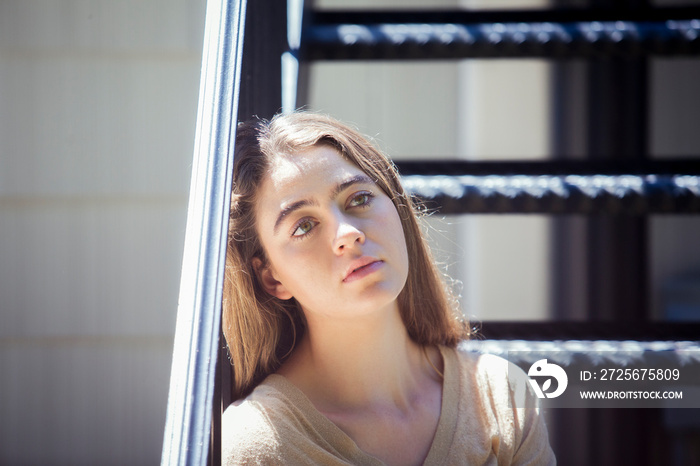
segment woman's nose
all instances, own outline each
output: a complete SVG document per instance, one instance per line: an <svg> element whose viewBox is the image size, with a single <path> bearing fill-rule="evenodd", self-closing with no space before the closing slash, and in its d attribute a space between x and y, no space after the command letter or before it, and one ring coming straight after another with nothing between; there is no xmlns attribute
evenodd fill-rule
<svg viewBox="0 0 700 466"><path fill-rule="evenodd" d="M365 235L359 226L354 224L346 219L339 219L336 235L334 247L335 252L339 254L344 252L346 250L355 246L364 244L365 240Z"/></svg>

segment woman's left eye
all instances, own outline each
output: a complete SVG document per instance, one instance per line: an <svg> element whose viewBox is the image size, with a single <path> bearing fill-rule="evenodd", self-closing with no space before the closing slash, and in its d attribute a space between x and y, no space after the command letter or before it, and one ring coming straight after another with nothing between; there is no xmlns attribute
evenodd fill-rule
<svg viewBox="0 0 700 466"><path fill-rule="evenodd" d="M369 205L373 197L372 193L368 192L363 192L353 196L349 203L349 207L359 207Z"/></svg>

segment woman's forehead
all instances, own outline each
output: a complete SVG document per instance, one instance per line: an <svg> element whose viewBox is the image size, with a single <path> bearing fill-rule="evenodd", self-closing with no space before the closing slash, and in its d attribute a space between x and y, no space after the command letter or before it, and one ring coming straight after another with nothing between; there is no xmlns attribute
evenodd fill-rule
<svg viewBox="0 0 700 466"><path fill-rule="evenodd" d="M281 154L273 156L270 162L269 169L263 182L269 181L277 190L298 190L326 184L330 185L345 177L364 173L361 169L347 159L335 148L324 144L290 154Z"/></svg>
<svg viewBox="0 0 700 466"><path fill-rule="evenodd" d="M271 162L267 173L258 189L256 208L259 225L278 225L280 213L300 205L318 205L326 199L331 199L341 191L344 183L353 184L359 182L375 183L364 172L341 155L336 149L326 146L318 146L294 154L275 156Z"/></svg>

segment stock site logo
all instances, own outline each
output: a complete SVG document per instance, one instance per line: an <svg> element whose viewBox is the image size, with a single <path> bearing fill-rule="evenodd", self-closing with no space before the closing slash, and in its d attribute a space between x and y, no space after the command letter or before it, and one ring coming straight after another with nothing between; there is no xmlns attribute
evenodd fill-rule
<svg viewBox="0 0 700 466"><path fill-rule="evenodd" d="M561 395L565 390L568 384L568 378L566 373L559 365L547 362L547 359L542 359L535 362L528 371L529 381L538 398L555 398ZM553 378L557 382L555 390L551 392L547 391L551 388ZM541 386L537 379L542 379L543 383Z"/></svg>

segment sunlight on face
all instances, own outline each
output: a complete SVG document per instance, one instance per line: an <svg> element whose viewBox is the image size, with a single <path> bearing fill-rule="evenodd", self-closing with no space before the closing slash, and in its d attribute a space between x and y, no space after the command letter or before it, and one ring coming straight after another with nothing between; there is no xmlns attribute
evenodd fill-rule
<svg viewBox="0 0 700 466"><path fill-rule="evenodd" d="M260 267L263 282L269 293L281 299L297 298L308 318L313 316L336 319L349 318L386 309L397 309L396 298L405 285L408 272L408 258L404 236L399 216L392 201L365 173L329 145L319 145L296 154L276 156L259 189L256 211L256 227L269 262L267 267Z"/></svg>

